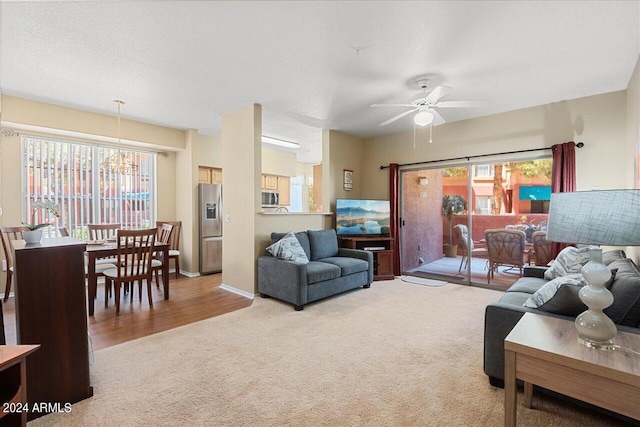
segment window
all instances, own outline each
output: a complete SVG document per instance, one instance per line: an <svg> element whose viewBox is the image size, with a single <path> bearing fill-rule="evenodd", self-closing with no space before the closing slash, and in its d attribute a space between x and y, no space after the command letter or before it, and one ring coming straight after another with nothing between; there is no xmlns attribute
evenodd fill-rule
<svg viewBox="0 0 640 427"><path fill-rule="evenodd" d="M90 223L120 223L123 228L149 228L155 221L154 202L155 169L156 161L155 153L130 150L121 150L137 167L132 171L120 175L104 167L104 159L117 152L116 148L34 137L22 136L23 197L23 217L27 222L31 222L32 202L48 198L59 205L60 217L56 218L49 214L38 210L35 221L39 223L49 222L55 226L44 230L46 236L55 236L58 227L67 226L72 237L87 239L86 225Z"/></svg>
<svg viewBox="0 0 640 427"><path fill-rule="evenodd" d="M492 201L490 196L476 196L475 205L475 214L489 215L491 212Z"/></svg>
<svg viewBox="0 0 640 427"><path fill-rule="evenodd" d="M475 177L480 177L478 178L487 177L493 177L494 175L494 168L493 164L480 164L475 166Z"/></svg>

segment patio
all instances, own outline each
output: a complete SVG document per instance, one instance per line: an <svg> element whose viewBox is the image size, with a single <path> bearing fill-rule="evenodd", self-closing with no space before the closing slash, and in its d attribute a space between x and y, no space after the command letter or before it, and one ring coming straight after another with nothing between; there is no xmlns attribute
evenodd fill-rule
<svg viewBox="0 0 640 427"><path fill-rule="evenodd" d="M423 264L415 268L408 270L404 274L420 276L427 275L430 277L437 276L438 279L466 283L466 270L464 267L459 273L459 269L462 257L459 254L456 258L450 258L444 257L434 261ZM518 268L503 267L499 267L491 281L491 285L505 289L512 285L520 276ZM487 259L481 258L471 258L471 282L475 284L487 285Z"/></svg>

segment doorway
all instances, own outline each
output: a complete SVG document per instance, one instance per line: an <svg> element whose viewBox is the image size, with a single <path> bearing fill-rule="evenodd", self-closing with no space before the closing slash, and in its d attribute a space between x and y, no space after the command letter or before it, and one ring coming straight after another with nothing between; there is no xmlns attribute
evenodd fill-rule
<svg viewBox="0 0 640 427"><path fill-rule="evenodd" d="M403 274L430 278L463 284L506 289L521 276L524 265L536 264L531 234L536 231L546 231L550 195L551 169L551 157L534 159L504 162L479 163L426 168L401 171L401 236L400 240L401 258L401 267ZM486 230L500 230L515 229L523 232L525 241L522 247L521 262L497 266L489 261L489 252L485 235Z"/></svg>

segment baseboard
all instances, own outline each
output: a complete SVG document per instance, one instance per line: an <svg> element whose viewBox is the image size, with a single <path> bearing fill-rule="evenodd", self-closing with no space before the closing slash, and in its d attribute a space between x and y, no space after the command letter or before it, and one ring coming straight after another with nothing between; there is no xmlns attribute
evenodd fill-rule
<svg viewBox="0 0 640 427"><path fill-rule="evenodd" d="M228 291L242 296L250 299L254 299L255 295L253 294L239 289L225 284L220 284L220 288Z"/></svg>
<svg viewBox="0 0 640 427"><path fill-rule="evenodd" d="M199 277L200 275L200 273L198 272L194 273L185 271L184 270L180 270L180 275L182 275L186 276L190 278ZM175 272L175 269L173 269L169 271L171 272Z"/></svg>

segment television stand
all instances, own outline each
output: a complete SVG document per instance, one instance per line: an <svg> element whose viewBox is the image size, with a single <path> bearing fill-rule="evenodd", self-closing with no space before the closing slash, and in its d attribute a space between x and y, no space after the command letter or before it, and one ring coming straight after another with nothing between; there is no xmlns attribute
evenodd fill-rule
<svg viewBox="0 0 640 427"><path fill-rule="evenodd" d="M373 253L374 269L374 280L394 280L393 267L393 237L376 236L362 237L339 237L340 246L344 248L355 249L368 250Z"/></svg>

